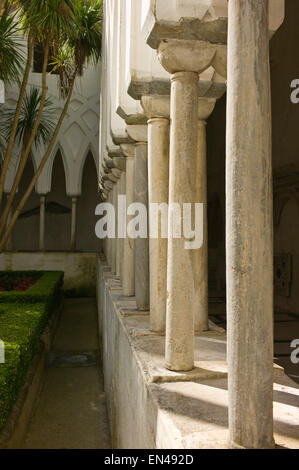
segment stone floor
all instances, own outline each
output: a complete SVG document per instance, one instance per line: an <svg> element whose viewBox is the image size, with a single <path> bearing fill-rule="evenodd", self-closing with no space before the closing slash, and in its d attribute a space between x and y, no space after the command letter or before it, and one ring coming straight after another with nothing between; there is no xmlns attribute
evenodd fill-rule
<svg viewBox="0 0 299 470"><path fill-rule="evenodd" d="M94 299L73 299L66 300L60 322L54 340L52 349L47 359L47 367L42 390L31 419L23 445L23 449L108 449L110 445L109 431L103 382L102 369L99 363L99 343L97 335L97 322L96 305Z"/></svg>

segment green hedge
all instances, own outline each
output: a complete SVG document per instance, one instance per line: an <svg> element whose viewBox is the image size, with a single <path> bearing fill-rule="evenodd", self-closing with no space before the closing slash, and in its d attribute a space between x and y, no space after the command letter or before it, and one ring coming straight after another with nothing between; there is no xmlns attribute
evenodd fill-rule
<svg viewBox="0 0 299 470"><path fill-rule="evenodd" d="M5 364L0 364L0 429L5 423L10 411L18 396L20 390L25 381L27 372L31 362L38 349L40 342L40 338L48 322L50 314L55 304L60 298L60 289L63 277L63 273L59 272L44 273L33 287L24 292L0 292L0 339L5 343ZM31 291L29 295L25 294Z"/></svg>
<svg viewBox="0 0 299 470"><path fill-rule="evenodd" d="M63 272L57 271L49 272L42 273L42 275L35 284L24 292L14 291L8 291L0 292L0 303L28 303L51 302L57 293L59 293L62 284L63 278ZM15 275L22 274L19 272L11 272L11 273L0 271L0 276L4 274ZM38 273L35 271L26 272L27 275L34 274Z"/></svg>

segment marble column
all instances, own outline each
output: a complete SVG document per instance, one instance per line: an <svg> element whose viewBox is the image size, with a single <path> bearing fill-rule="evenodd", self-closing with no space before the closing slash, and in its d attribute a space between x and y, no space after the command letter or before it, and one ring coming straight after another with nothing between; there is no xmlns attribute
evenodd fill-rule
<svg viewBox="0 0 299 470"><path fill-rule="evenodd" d="M41 251L45 251L45 203L46 197L45 195L41 195L40 198L40 224L39 243L39 250Z"/></svg>
<svg viewBox="0 0 299 470"><path fill-rule="evenodd" d="M124 250L125 238L119 237L118 239L118 243L119 263L119 273L121 282L123 285L124 274L123 270L124 256ZM121 196L125 196L126 194L126 173L127 172L123 171L120 178L119 187L119 195ZM123 214L124 222L126 221L126 216L127 215ZM118 220L118 223L120 223L120 220Z"/></svg>
<svg viewBox="0 0 299 470"><path fill-rule="evenodd" d="M128 236L128 233L124 241L123 273L123 295L129 297L134 296L135 292L135 281L134 258L134 239ZM135 144L125 144L120 146L121 147L126 158L126 198L127 209L134 201L135 172ZM128 226L129 221L133 219L133 216L126 216L126 226Z"/></svg>
<svg viewBox="0 0 299 470"><path fill-rule="evenodd" d="M108 238L107 236L106 241L107 260L107 262L109 267L112 273L112 247L111 238ZM112 205L113 203L113 194L112 189L110 189L107 199L107 202Z"/></svg>
<svg viewBox="0 0 299 470"><path fill-rule="evenodd" d="M117 183L115 183L113 187L112 194L112 204L114 208L115 214L115 238L110 239L111 247L111 270L113 274L117 274L117 265L116 261L117 255L117 207Z"/></svg>
<svg viewBox="0 0 299 470"><path fill-rule="evenodd" d="M127 132L129 137L135 140L135 165L134 198L134 202L141 204L146 208L146 215L148 215L148 160L147 137L147 126L143 125L127 125ZM147 232L146 237L139 237L134 239L134 258L135 280L135 293L137 308L140 310L149 310L149 248L148 225L148 217L146 221L147 227L146 226Z"/></svg>
<svg viewBox="0 0 299 470"><path fill-rule="evenodd" d="M196 284L196 289L194 302L195 308L194 314L195 316L195 331L198 333L208 330L208 241L208 229L207 206L207 166L206 121L214 109L216 101L213 99L200 98L198 102L198 133L196 169L197 178L196 191L197 191L196 198L197 202L203 204L203 241L202 245L199 249L193 250L192 255L194 258L194 277Z"/></svg>
<svg viewBox="0 0 299 470"><path fill-rule="evenodd" d="M140 310L149 310L149 238L147 233L147 238L135 238L135 245L134 261L135 265L135 292L137 308ZM135 202L143 204L146 208L148 213L148 158L147 143L139 142L135 146Z"/></svg>
<svg viewBox="0 0 299 470"><path fill-rule="evenodd" d="M72 198L72 205L71 224L71 251L74 252L76 251L76 231L77 207L77 197L75 196L73 197Z"/></svg>
<svg viewBox="0 0 299 470"><path fill-rule="evenodd" d="M145 96L140 100L145 113L148 117L148 172L149 204L168 204L169 168L169 137L170 101L170 96ZM163 233L162 218L158 224L158 230L157 237L150 237L149 242L150 287L150 327L152 331L161 333L165 332L166 320L167 264L167 238L163 237ZM153 224L157 223L149 217L149 230L154 230Z"/></svg>
<svg viewBox="0 0 299 470"><path fill-rule="evenodd" d="M227 304L228 342L229 409L229 428L231 445L235 447L252 448L270 448L274 446L273 433L273 222L272 199L270 76L269 67L268 1L229 0L228 55L227 132L226 203Z"/></svg>
<svg viewBox="0 0 299 470"><path fill-rule="evenodd" d="M169 188L169 204L179 204L181 209L185 203L196 203L195 190L197 182L195 167L197 154L198 88L199 77L197 73L191 72L179 72L172 75L171 82L171 114L170 153ZM194 296L195 292L193 256L191 251L185 249L185 240L183 236L176 238L170 234L168 241L167 292L166 337L166 367L172 370L190 371L194 365ZM169 210L169 232L172 228L174 212Z"/></svg>
<svg viewBox="0 0 299 470"><path fill-rule="evenodd" d="M226 68L226 49L224 45L211 44L203 41L176 40L171 39L160 43L158 50L158 57L163 67L171 74L171 120L170 143L169 196L169 206L179 205L181 212L181 222L183 218L183 204L191 204L194 212L194 204L199 202L197 198L199 191L200 181L196 171L199 148L198 143L199 132L198 127L198 118L199 74L212 65L218 73L223 74ZM199 287L196 276L198 273L196 249L187 249L186 244L189 240L185 238L181 224L181 234L171 234L176 217L173 210L169 210L169 225L167 277L166 345L165 357L167 369L177 371L188 371L194 367L194 333L196 324L201 327L199 323L198 306Z"/></svg>
<svg viewBox="0 0 299 470"><path fill-rule="evenodd" d="M118 227L119 223L118 216L118 198L120 194L120 179L116 184L115 211L115 234L116 238L115 241L116 245L115 249L116 253L116 274L119 278L120 276L120 251L119 249L120 247L118 235Z"/></svg>

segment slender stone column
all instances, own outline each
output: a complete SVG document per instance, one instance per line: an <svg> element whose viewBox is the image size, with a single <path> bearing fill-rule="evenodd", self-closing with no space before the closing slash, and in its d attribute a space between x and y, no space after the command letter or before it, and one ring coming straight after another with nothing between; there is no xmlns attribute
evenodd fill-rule
<svg viewBox="0 0 299 470"><path fill-rule="evenodd" d="M115 246L116 254L116 274L119 278L120 276L120 251L119 249L120 247L118 235L118 226L119 222L118 217L118 198L120 194L120 179L116 185L115 205L115 223L116 221L115 228L115 233L116 237L115 241L116 247Z"/></svg>
<svg viewBox="0 0 299 470"><path fill-rule="evenodd" d="M77 202L77 197L72 197L72 205L71 232L71 251L74 252L76 251L76 230Z"/></svg>
<svg viewBox="0 0 299 470"><path fill-rule="evenodd" d="M124 249L123 272L123 292L124 296L134 296L135 292L135 282L134 259L134 239L129 237L128 234L124 240ZM121 146L122 149L126 157L126 186L127 208L134 202L134 190L135 168L135 148L134 144L126 144ZM127 227L129 222L134 216L127 216Z"/></svg>
<svg viewBox="0 0 299 470"><path fill-rule="evenodd" d="M135 267L135 292L137 308L140 310L149 310L149 238L147 233L147 238L135 238L135 245L134 261ZM148 214L148 164L147 157L148 159L147 142L138 142L135 146L135 202L143 204L146 208Z"/></svg>
<svg viewBox="0 0 299 470"><path fill-rule="evenodd" d="M228 64L227 129L226 208L227 297L229 393L229 418L230 440L232 445L248 448L273 448L273 245L272 184L271 151L271 119L268 18L268 1L229 0Z"/></svg>
<svg viewBox="0 0 299 470"><path fill-rule="evenodd" d="M171 76L171 119L169 189L169 204L179 204L182 211L183 204L196 202L196 161L197 154L198 86L199 77L197 73L189 72L178 72ZM180 370L184 371L191 370L194 365L194 296L195 292L193 259L191 251L185 249L183 233L180 238L174 238L169 232L168 247L167 288L166 342L166 367L172 370ZM172 229L174 212L169 210L169 231Z"/></svg>
<svg viewBox="0 0 299 470"><path fill-rule="evenodd" d="M46 199L45 195L41 195L40 198L40 226L39 247L40 251L45 251L45 199Z"/></svg>
<svg viewBox="0 0 299 470"><path fill-rule="evenodd" d="M123 238L118 238L118 242L119 248L118 247L119 257L119 270L121 282L123 283L124 275L123 271L124 255L124 245L125 239ZM126 194L126 173L127 172L123 171L120 178L119 187L119 195L121 196L125 196ZM126 219L125 215L124 217L124 221ZM120 219L119 222L120 224Z"/></svg>
<svg viewBox="0 0 299 470"><path fill-rule="evenodd" d="M197 202L203 204L203 242L201 247L197 250L193 250L192 255L194 258L194 279L196 284L195 301L195 331L199 333L208 330L208 230L207 207L207 159L206 136L206 121L212 112L215 106L215 99L199 99L198 116L198 136L196 170L197 177L196 192L197 190L196 198Z"/></svg>
<svg viewBox="0 0 299 470"><path fill-rule="evenodd" d="M113 257L113 239L111 238L107 238L109 258L109 265L111 270L111 274L114 274ZM109 193L109 202L112 206L113 205L113 186Z"/></svg>
<svg viewBox="0 0 299 470"><path fill-rule="evenodd" d="M116 250L117 240L118 239L114 238L110 240L111 246L111 270L113 274L116 274ZM115 214L115 237L117 237L117 183L115 183L112 192L112 203L114 208Z"/></svg>
<svg viewBox="0 0 299 470"><path fill-rule="evenodd" d="M141 100L142 107L149 118L148 123L148 172L149 204L159 204L161 208L161 218L158 224L158 231L156 239L152 236L149 241L150 279L150 322L151 330L155 332L164 332L166 324L166 303L167 281L167 234L163 239L163 228L162 224L163 210L163 205L168 204L169 170L169 138L170 96L144 96ZM156 221L149 218L149 229L154 231Z"/></svg>
<svg viewBox="0 0 299 470"><path fill-rule="evenodd" d="M135 141L135 171L134 194L134 201L145 206L147 216L148 210L148 189L147 136L147 125L128 125L127 130L128 136ZM135 277L135 292L137 308L140 310L149 310L149 243L148 232L145 238L135 238L134 243L134 255Z"/></svg>
<svg viewBox="0 0 299 470"><path fill-rule="evenodd" d="M180 204L182 221L183 204L191 204L194 214L194 204L199 202L197 199L199 183L197 177L198 133L198 98L200 90L199 83L199 75L211 66L222 76L226 74L226 45L214 44L203 41L176 39L170 39L166 41L161 41L158 48L158 57L162 65L169 73L173 74L171 80L171 122L170 145L169 198L169 207ZM168 248L167 283L166 342L166 367L172 370L190 371L194 365L194 333L196 316L198 311L198 294L199 290L196 275L198 271L196 249L190 250L190 240L185 239L186 235L181 230L181 237L172 235L174 216L174 211L170 209L168 227L169 231Z"/></svg>

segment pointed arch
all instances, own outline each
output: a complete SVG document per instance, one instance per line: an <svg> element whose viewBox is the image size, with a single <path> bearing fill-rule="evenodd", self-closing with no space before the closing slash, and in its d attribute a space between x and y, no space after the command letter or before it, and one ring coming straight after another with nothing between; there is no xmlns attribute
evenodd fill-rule
<svg viewBox="0 0 299 470"><path fill-rule="evenodd" d="M95 156L96 154L93 146L91 142L86 149L83 155L83 157L80 161L80 165L78 171L78 194L82 194L82 181L85 164L89 153L91 154L95 165L96 175L98 180L98 173L97 164Z"/></svg>

